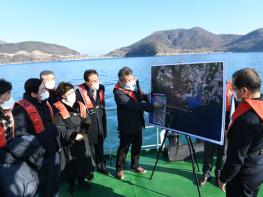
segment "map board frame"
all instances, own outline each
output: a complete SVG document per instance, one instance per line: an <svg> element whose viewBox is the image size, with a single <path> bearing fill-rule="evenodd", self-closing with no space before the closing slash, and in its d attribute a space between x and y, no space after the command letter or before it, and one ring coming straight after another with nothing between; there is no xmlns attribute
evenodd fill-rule
<svg viewBox="0 0 263 197"><path fill-rule="evenodd" d="M225 66L223 61L209 61L207 62L201 62L179 63L171 64L153 65L151 68L151 73L152 77L151 82L151 101L152 103L156 95L160 96L166 95L162 92L155 92L153 89L153 83L155 79L153 81L153 70L157 68L157 69L161 67L172 67L193 66L203 64L208 66L215 65L220 65L218 66L222 68L221 74L222 72L221 78L222 76L222 92L220 106L216 105L217 107L216 116L214 118L219 120L215 126L217 128L213 131L211 127L212 132L217 132L215 133L211 133L211 135L217 136L215 137L207 136L201 132L197 130L193 131L189 131L190 129L188 131L183 129L179 129L175 127L171 127L164 124L156 123L152 122L155 117L153 117L157 110L149 114L148 121L149 124L164 129L177 132L180 134L186 135L192 137L202 140L210 142L216 144L223 145L224 141L225 129L225 113L226 105L225 107L226 93L225 95L226 89L226 73ZM169 103L165 107L166 109L168 105L170 108ZM165 112L166 113L167 113L165 108ZM211 105L207 105L208 107ZM212 79L215 80L217 79ZM221 114L220 112L221 109ZM166 121L166 116L165 119Z"/></svg>

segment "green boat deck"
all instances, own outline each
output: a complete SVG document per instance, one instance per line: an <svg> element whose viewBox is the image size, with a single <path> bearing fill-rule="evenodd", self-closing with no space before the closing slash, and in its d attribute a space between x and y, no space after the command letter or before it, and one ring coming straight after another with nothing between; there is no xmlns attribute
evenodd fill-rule
<svg viewBox="0 0 263 197"><path fill-rule="evenodd" d="M107 166L110 171L110 175L106 176L99 173L95 172L94 176L95 176L94 180L90 182L91 188L87 190L83 190L77 189L73 197L82 197L86 196L97 197L193 197L198 196L198 193L193 173L192 172L192 164L190 160L173 162L169 162L166 158L162 156L159 161L154 176L152 180L149 179L155 161L156 155L155 150L141 153L140 162L141 166L147 169L147 174L139 174L135 173L130 170L130 155L128 155L126 164L125 177L122 181L115 178L115 158L108 162ZM222 197L226 195L215 185L215 179L213 176L210 182L200 188L202 197ZM70 196L68 193L68 188L66 183L61 183L60 196L65 197ZM201 172L197 172L199 178L201 175L202 162L201 155L198 155L198 161ZM258 196L263 196L263 190L262 188Z"/></svg>

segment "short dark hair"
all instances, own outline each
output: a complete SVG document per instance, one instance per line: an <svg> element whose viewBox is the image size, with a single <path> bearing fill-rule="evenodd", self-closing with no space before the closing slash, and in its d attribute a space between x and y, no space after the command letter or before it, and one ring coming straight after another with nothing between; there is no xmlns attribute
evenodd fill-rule
<svg viewBox="0 0 263 197"><path fill-rule="evenodd" d="M130 69L132 68L127 67L124 67L119 70L118 75L119 79L121 79L125 76L134 74L132 73L134 72Z"/></svg>
<svg viewBox="0 0 263 197"><path fill-rule="evenodd" d="M36 78L32 78L28 79L25 83L24 87L25 91L25 92L28 96L29 95L32 93L38 93L40 85L42 84L42 81L40 79Z"/></svg>
<svg viewBox="0 0 263 197"><path fill-rule="evenodd" d="M41 71L40 75L40 79L43 79L43 76L49 75L53 75L54 77L54 75L53 71L49 70L43 70L45 71Z"/></svg>
<svg viewBox="0 0 263 197"><path fill-rule="evenodd" d="M89 69L85 71L83 77L86 82L90 81L89 80L89 76L92 74L94 74L98 75L97 71L93 69Z"/></svg>
<svg viewBox="0 0 263 197"><path fill-rule="evenodd" d="M58 85L57 89L56 90L57 94L61 99L62 95L63 95L71 89L74 89L74 87L71 83L65 82L60 82Z"/></svg>
<svg viewBox="0 0 263 197"><path fill-rule="evenodd" d="M0 79L0 95L1 95L7 92L12 90L12 84L4 79Z"/></svg>
<svg viewBox="0 0 263 197"><path fill-rule="evenodd" d="M235 72L232 76L233 82L233 84L238 90L244 87L245 87L249 90L253 92L257 92L260 91L261 87L261 81L260 77L257 72L253 69L249 68L245 68L240 70L239 70Z"/></svg>

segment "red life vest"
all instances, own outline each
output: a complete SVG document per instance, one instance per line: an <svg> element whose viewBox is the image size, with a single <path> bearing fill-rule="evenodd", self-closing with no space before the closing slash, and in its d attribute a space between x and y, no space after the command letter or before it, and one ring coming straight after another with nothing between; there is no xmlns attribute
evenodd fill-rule
<svg viewBox="0 0 263 197"><path fill-rule="evenodd" d="M0 148L5 147L7 141L5 135L5 130L0 123ZM8 114L7 114L10 118L13 126L12 127L12 138L14 138L14 123L12 113Z"/></svg>
<svg viewBox="0 0 263 197"><path fill-rule="evenodd" d="M227 82L226 87L226 111L229 112L230 112L231 106L231 99L233 94L232 87L232 82Z"/></svg>
<svg viewBox="0 0 263 197"><path fill-rule="evenodd" d="M87 109L91 109L95 108L89 96L88 96L85 84L80 84L78 87L79 91L84 102ZM99 97L101 105L103 105L104 99L105 99L104 95L104 91L103 90L99 90Z"/></svg>
<svg viewBox="0 0 263 197"><path fill-rule="evenodd" d="M66 119L70 117L70 113L69 112L65 106L61 101L59 101L53 104L59 112L62 118L62 119ZM82 118L86 118L87 116L86 106L81 102L77 102L79 103L80 111L80 117Z"/></svg>
<svg viewBox="0 0 263 197"><path fill-rule="evenodd" d="M28 101L24 99L22 99L18 101L17 104L21 106L27 113L28 114L34 128L36 134L42 133L45 129L40 115L34 105L32 104ZM52 121L54 124L54 117L52 108L48 102L46 102L46 104L49 110Z"/></svg>
<svg viewBox="0 0 263 197"><path fill-rule="evenodd" d="M117 89L123 92L131 98L136 101L137 101L137 98L134 92L129 90L125 90L120 84L119 82L115 85L114 89ZM143 94L139 89L141 96L143 95Z"/></svg>
<svg viewBox="0 0 263 197"><path fill-rule="evenodd" d="M262 100L246 99L246 100L239 104L232 116L230 125L229 126L227 134L228 139L230 138L229 135L230 137L229 133L231 132L231 128L232 128L234 124L237 119L248 111L252 109L254 110L261 120L263 120L263 102Z"/></svg>
<svg viewBox="0 0 263 197"><path fill-rule="evenodd" d="M0 124L0 148L5 147L6 143L5 130Z"/></svg>

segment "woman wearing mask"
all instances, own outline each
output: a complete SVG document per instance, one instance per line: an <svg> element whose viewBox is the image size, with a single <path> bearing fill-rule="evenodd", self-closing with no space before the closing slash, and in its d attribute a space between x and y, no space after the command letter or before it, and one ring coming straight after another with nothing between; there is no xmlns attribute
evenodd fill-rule
<svg viewBox="0 0 263 197"><path fill-rule="evenodd" d="M69 187L69 192L72 196L73 192L74 194L76 181L78 180L79 186L83 188L89 188L89 186L85 179L92 180L93 178L93 171L91 155L87 134L87 130L89 127L90 122L86 108L84 104L76 101L76 96L73 85L65 82L61 82L57 88L57 95L59 96L60 100L54 104L55 108L57 112L55 115L56 125L58 129L61 141L62 149L61 155L62 155L61 163L62 177L68 181Z"/></svg>
<svg viewBox="0 0 263 197"><path fill-rule="evenodd" d="M20 196L31 197L35 196L37 192L38 182L38 176L36 171L31 167L36 165L35 164L37 160L41 162L36 155L43 151L35 138L31 136L30 140L27 139L26 136L14 137L14 122L12 114L12 110L14 105L14 100L11 96L11 91L12 87L11 83L4 80L0 80L0 187L2 191L0 191L0 196L6 196L4 197L15 196Z"/></svg>

